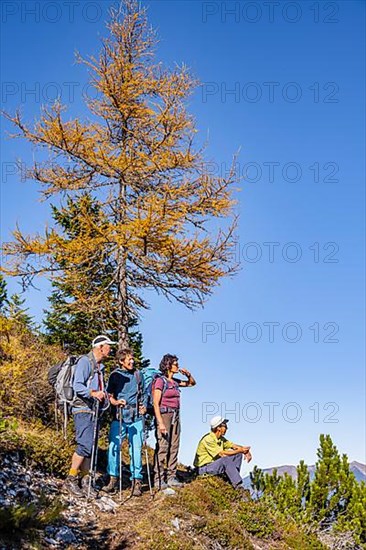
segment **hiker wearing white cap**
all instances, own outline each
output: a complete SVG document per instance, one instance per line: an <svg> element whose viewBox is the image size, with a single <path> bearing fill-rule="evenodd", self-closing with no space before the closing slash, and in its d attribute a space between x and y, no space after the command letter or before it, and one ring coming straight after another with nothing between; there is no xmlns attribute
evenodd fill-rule
<svg viewBox="0 0 366 550"><path fill-rule="evenodd" d="M108 356L112 345L116 344L108 336L98 335L92 342L92 350L86 355L80 357L76 363L73 382L73 389L76 397L73 402L72 410L74 421L77 446L72 458L71 468L64 484L65 488L76 495L81 496L87 492L90 496L91 489L89 483L90 462L92 454L93 444L97 446L97 441L94 441L95 428L98 421L94 409L95 402L102 404L106 396L104 385L102 360Z"/></svg>
<svg viewBox="0 0 366 550"><path fill-rule="evenodd" d="M211 419L210 423L211 431L201 438L197 448L194 463L199 475L206 474L215 475L226 474L230 482L235 489L243 489L242 480L240 473L243 455L248 463L252 458L249 446L244 446L236 444L228 440L224 437L226 433L228 420L220 416L216 416Z"/></svg>

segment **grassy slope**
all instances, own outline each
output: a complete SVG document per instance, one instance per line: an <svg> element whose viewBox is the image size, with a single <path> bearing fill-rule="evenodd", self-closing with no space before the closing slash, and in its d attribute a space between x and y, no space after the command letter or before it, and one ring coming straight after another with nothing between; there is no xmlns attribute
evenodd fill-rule
<svg viewBox="0 0 366 550"><path fill-rule="evenodd" d="M243 501L227 483L218 477L197 478L178 492L176 497L167 498L154 510L148 511L145 516L136 523L136 532L142 537L141 544L136 548L169 549L218 548L216 547L247 549L264 548L283 549L287 548L302 549L319 549L324 548L316 539L303 533L289 520L285 522L275 518L266 506L259 502ZM179 531L173 526L172 521L179 519Z"/></svg>
<svg viewBox="0 0 366 550"><path fill-rule="evenodd" d="M278 517L262 502L242 501L236 492L222 479L215 477L207 477L194 480L178 491L174 498L158 493L153 500L147 491L141 499L131 499L117 509L115 514L100 513L97 509L97 525L87 542L85 548L119 548L181 550L201 548L218 550L219 548L256 550L261 549L293 549L300 550L325 548L315 537L300 530L291 520ZM51 430L38 427L28 428L23 424L14 429L0 434L0 451L3 453L9 450L21 449L21 454L37 467L45 466L48 472L66 471L71 454L71 448ZM26 528L23 539L27 538Z"/></svg>

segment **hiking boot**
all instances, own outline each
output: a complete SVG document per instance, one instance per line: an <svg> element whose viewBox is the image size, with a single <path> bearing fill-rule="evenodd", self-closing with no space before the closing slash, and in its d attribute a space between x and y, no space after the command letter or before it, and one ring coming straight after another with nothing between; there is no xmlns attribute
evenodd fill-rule
<svg viewBox="0 0 366 550"><path fill-rule="evenodd" d="M141 480L137 479L134 479L133 481L133 485L132 489L131 496L139 497L142 496L141 484Z"/></svg>
<svg viewBox="0 0 366 550"><path fill-rule="evenodd" d="M81 480L81 485L82 491L84 496L92 498L97 498L98 496L98 492L94 486L94 484L90 482L90 475L85 475Z"/></svg>
<svg viewBox="0 0 366 550"><path fill-rule="evenodd" d="M163 479L159 479L159 477L154 477L153 484L155 489L158 491L166 489L168 486L167 482Z"/></svg>
<svg viewBox="0 0 366 550"><path fill-rule="evenodd" d="M76 496L80 497L84 496L82 491L79 485L79 481L77 476L75 476L69 475L65 480L62 488Z"/></svg>
<svg viewBox="0 0 366 550"><path fill-rule="evenodd" d="M119 478L115 476L110 476L109 484L102 488L102 491L108 493L113 494L117 491Z"/></svg>
<svg viewBox="0 0 366 550"><path fill-rule="evenodd" d="M101 476L97 478L99 479L95 479L94 484L94 488L99 492L101 491L103 487L107 485L106 481L104 476Z"/></svg>
<svg viewBox="0 0 366 550"><path fill-rule="evenodd" d="M177 478L171 478L169 479L168 480L167 485L170 487L178 488L183 486L183 482L182 484Z"/></svg>

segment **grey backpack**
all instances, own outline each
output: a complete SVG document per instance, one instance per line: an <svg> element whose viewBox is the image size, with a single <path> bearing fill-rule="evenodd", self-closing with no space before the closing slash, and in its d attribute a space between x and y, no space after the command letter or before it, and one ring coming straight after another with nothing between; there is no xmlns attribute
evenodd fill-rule
<svg viewBox="0 0 366 550"><path fill-rule="evenodd" d="M75 394L73 386L75 371L78 361L82 356L71 355L62 361L51 367L48 372L48 380L55 392L55 411L56 427L57 425L57 410L58 406L61 406L63 410L64 421L63 428L64 437L66 438L66 429L69 410L79 398ZM88 385L89 385L95 374L94 368L91 368L91 372L88 381Z"/></svg>
<svg viewBox="0 0 366 550"><path fill-rule="evenodd" d="M72 406L75 397L73 387L73 383L76 364L80 358L80 356L73 356L73 355L60 362L50 368L48 374L48 380L55 390L57 400L61 404L65 403Z"/></svg>

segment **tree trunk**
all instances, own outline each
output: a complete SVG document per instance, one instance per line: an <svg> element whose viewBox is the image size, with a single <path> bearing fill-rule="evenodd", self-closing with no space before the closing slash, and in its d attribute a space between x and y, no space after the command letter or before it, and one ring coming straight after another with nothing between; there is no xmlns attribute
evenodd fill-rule
<svg viewBox="0 0 366 550"><path fill-rule="evenodd" d="M127 252L124 247L120 247L118 257L118 345L119 349L129 347L128 328L129 321L128 308L127 272ZM121 181L119 191L119 203L118 222L121 223L125 216L125 201L126 185L124 181Z"/></svg>
<svg viewBox="0 0 366 550"><path fill-rule="evenodd" d="M120 250L118 262L118 338L119 350L129 346L128 331L128 298L127 287L126 264L126 252L122 247Z"/></svg>

